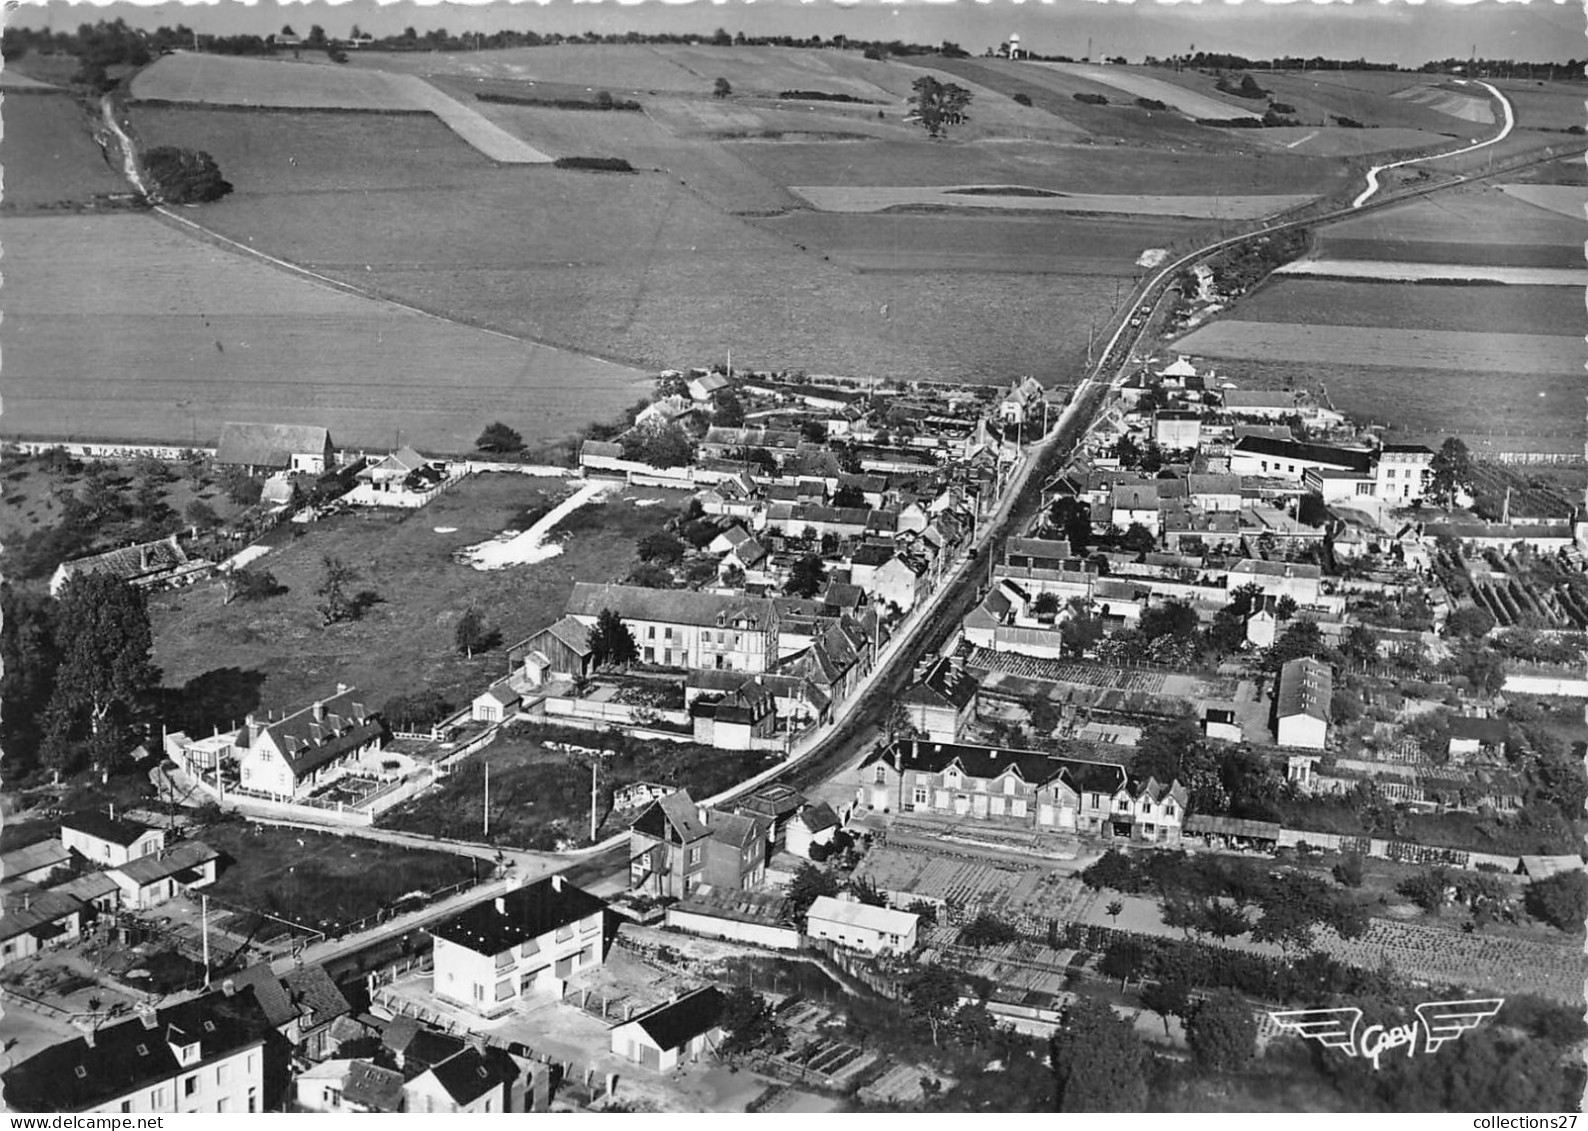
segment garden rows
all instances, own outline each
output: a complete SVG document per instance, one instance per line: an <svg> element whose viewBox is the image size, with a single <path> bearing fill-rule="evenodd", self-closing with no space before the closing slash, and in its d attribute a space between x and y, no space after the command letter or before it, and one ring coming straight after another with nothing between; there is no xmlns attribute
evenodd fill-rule
<svg viewBox="0 0 1588 1131"><path fill-rule="evenodd" d="M1387 962L1403 975L1436 983L1451 983L1506 992L1532 992L1572 1003L1583 1000L1583 956L1571 948L1515 939L1457 932L1374 918L1367 934L1359 940L1345 940L1327 931L1319 931L1318 948L1341 961L1369 970Z"/></svg>
<svg viewBox="0 0 1588 1131"><path fill-rule="evenodd" d="M1163 673L1140 670L1118 670L1095 665L1030 657L972 647L967 660L968 666L981 671L997 671L1050 682L1105 687L1123 691L1156 694L1162 691L1166 678Z"/></svg>

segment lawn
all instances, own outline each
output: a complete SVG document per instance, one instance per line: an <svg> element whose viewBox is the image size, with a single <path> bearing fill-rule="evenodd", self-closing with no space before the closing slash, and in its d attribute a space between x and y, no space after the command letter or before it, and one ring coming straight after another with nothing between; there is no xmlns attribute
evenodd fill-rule
<svg viewBox="0 0 1588 1131"><path fill-rule="evenodd" d="M6 435L212 442L228 419L326 425L339 446L387 447L395 434L425 452L466 452L485 423L506 420L536 445L556 443L592 419L607 418L639 397L648 376L640 371L451 323L333 289L202 241L146 215L19 218L6 222ZM358 284L369 276L360 257L343 272ZM267 196L267 210L294 198ZM362 203L365 194L353 191L337 198Z"/></svg>
<svg viewBox="0 0 1588 1131"><path fill-rule="evenodd" d="M1337 241L1349 241L1352 247L1368 241L1378 241L1385 247L1376 257L1410 261L1420 258L1420 244L1475 244L1474 255L1486 252L1489 245L1571 245L1577 248L1581 264L1582 222L1525 203L1488 184L1403 203L1365 216L1328 225L1320 233L1320 254L1344 258L1367 258L1362 253L1347 254L1336 246Z"/></svg>
<svg viewBox="0 0 1588 1131"><path fill-rule="evenodd" d="M1558 334L1416 329L1405 324L1416 316L1404 311L1393 327L1371 327L1337 324L1321 325L1293 322L1258 322L1242 318L1215 322L1180 340L1175 347L1187 354L1333 365L1364 365L1398 369L1475 371L1524 379L1569 373L1581 379L1582 339Z"/></svg>
<svg viewBox="0 0 1588 1131"><path fill-rule="evenodd" d="M1009 192L1010 185L938 186L818 186L792 186L797 193L823 211L872 213L894 210L926 209L1007 210L1026 212L1065 212L1186 218L1208 220L1256 219L1298 207L1314 199L1311 195L1215 196L1178 195L1057 193L1048 190Z"/></svg>
<svg viewBox="0 0 1588 1131"><path fill-rule="evenodd" d="M388 75L368 70L278 59L249 58L186 52L165 56L138 74L131 87L134 99L273 107L334 108L361 110L419 110L406 77Z"/></svg>
<svg viewBox="0 0 1588 1131"><path fill-rule="evenodd" d="M93 138L91 117L69 94L44 91L6 89L3 133L0 137L0 163L5 169L3 202L0 207L6 213L67 209L91 203L94 197L112 193L131 193L131 187L109 163Z"/></svg>
<svg viewBox="0 0 1588 1131"><path fill-rule="evenodd" d="M624 736L562 727L533 727L522 724L509 729L479 755L465 761L436 789L381 816L380 825L411 832L470 839L485 836L485 766L490 768L490 840L515 848L552 849L561 838L587 844L591 804L590 757L548 749L544 743L553 741L617 751L616 756L602 761L598 776L598 838L623 830L622 819L610 820L613 789L638 781L677 785L701 801L778 762L776 753L723 751L693 744L629 739Z"/></svg>
<svg viewBox="0 0 1588 1131"><path fill-rule="evenodd" d="M561 481L497 474L474 477L417 512L362 512L281 530L282 544L258 560L257 567L272 572L288 592L260 602L225 604L218 584L158 595L150 601L156 639L155 658L169 687L185 687L220 724L256 708L297 709L344 682L360 689L360 699L375 709L391 697L431 688L456 705L465 702L506 671L500 647L466 659L454 649L454 627L463 612L473 606L508 645L558 618L575 581L618 580L633 566L635 539L658 529L673 512L668 503L637 508L635 502L656 495L625 492L575 512L553 535L568 535L560 556L532 565L482 573L452 560L453 551L523 526L527 511L544 509L572 488ZM382 598L358 621L325 628L316 609L325 555L334 555L360 571L357 589L371 588Z"/></svg>
<svg viewBox="0 0 1588 1131"><path fill-rule="evenodd" d="M1236 97L1214 91L1210 81L1206 91L1194 88L1193 84L1168 81L1174 77L1174 72L1153 68L1134 68L1065 63L1040 63L1035 65L1049 68L1067 76L1105 86L1115 91L1115 97L1130 100L1141 97L1164 102L1192 119L1231 119L1253 116L1252 105Z"/></svg>
<svg viewBox="0 0 1588 1131"><path fill-rule="evenodd" d="M223 855L216 884L204 889L214 903L233 911L268 913L314 929L336 935L351 924L379 912L404 895L414 892L426 893L475 879L480 866L476 860L447 853L401 847L379 842L300 829L285 829L235 820L209 826L200 834L203 841Z"/></svg>
<svg viewBox="0 0 1588 1131"><path fill-rule="evenodd" d="M1410 99L1394 96L1398 91L1417 87L1421 83L1417 75L1395 75L1395 81L1383 86L1370 79L1364 82L1351 81L1367 72L1257 73L1252 77L1279 102L1297 107L1291 116L1310 128L1343 116L1373 127L1420 131L1447 136L1458 133L1462 125L1448 116ZM1169 72L1167 80L1214 91L1216 79L1198 72L1183 72L1177 76ZM1266 100L1250 102L1259 116L1266 107ZM1342 130L1341 133L1363 133L1367 130ZM1429 142L1440 140L1430 136Z"/></svg>

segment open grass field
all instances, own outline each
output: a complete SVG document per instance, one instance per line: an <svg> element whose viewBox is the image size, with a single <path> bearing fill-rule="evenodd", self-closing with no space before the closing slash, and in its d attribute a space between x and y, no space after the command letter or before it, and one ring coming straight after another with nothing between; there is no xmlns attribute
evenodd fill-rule
<svg viewBox="0 0 1588 1131"><path fill-rule="evenodd" d="M1562 130L1585 125L1584 92L1580 84L1510 79L1490 79L1491 83L1505 95L1512 105L1519 128L1531 130L1545 129Z"/></svg>
<svg viewBox="0 0 1588 1131"><path fill-rule="evenodd" d="M473 477L416 512L361 512L279 531L279 544L254 565L274 574L287 593L266 600L225 605L218 585L162 594L150 600L157 662L169 687L181 687L212 672L211 682L226 681L257 701L233 712L239 717L254 706L291 709L323 695L339 681L357 687L373 709L392 697L431 688L455 704L464 702L505 673L505 654L500 648L467 659L453 648L456 620L472 605L508 645L559 618L575 581L618 580L633 567L635 539L660 528L682 497L673 493L663 504L637 507L634 501L659 495L625 492L576 511L552 533L567 539L559 556L531 565L483 573L451 559L454 551L524 526L526 512L543 510L572 489L561 481L495 473ZM337 556L361 573L354 590L372 589L382 598L360 620L326 628L315 608L326 554Z"/></svg>
<svg viewBox="0 0 1588 1131"><path fill-rule="evenodd" d="M632 403L645 386L646 373L485 332L345 293L209 244L145 215L12 219L6 223L6 433L12 436L81 437L182 441L213 439L227 419L325 424L339 445L386 446L397 430L422 451L467 451L484 424L503 418L535 442L551 443ZM360 282L362 262L346 276Z"/></svg>
<svg viewBox="0 0 1588 1131"><path fill-rule="evenodd" d="M206 894L228 908L273 914L310 928L334 933L378 912L409 892L430 892L474 879L479 862L460 856L299 829L285 829L239 821L229 821L205 828L202 840L223 855L225 865Z"/></svg>
<svg viewBox="0 0 1588 1131"><path fill-rule="evenodd" d="M1466 122L1490 125L1496 122L1494 101L1485 91L1476 87L1462 89L1451 83L1436 83L1416 86L1396 93L1395 97Z"/></svg>
<svg viewBox="0 0 1588 1131"><path fill-rule="evenodd" d="M1210 224L1162 218L1082 216L865 214L801 212L758 221L759 226L788 240L830 253L835 260L865 271L956 271L1034 274L1107 275L1129 279L1142 271L1136 261L1146 249L1189 245L1213 230Z"/></svg>
<svg viewBox="0 0 1588 1131"><path fill-rule="evenodd" d="M136 98L166 102L278 109L330 109L421 113L433 114L463 140L492 161L504 164L546 164L552 159L507 132L472 108L412 75L334 68L329 65L182 53L165 57L138 75L132 86Z"/></svg>
<svg viewBox="0 0 1588 1131"><path fill-rule="evenodd" d="M209 113L203 137L237 191L195 215L226 237L381 296L530 339L648 366L699 364L731 349L747 365L923 379L1002 381L1012 372L1066 378L1084 354L1087 318L1104 315L1115 297L1081 280L1052 276L1011 296L998 275L860 275L723 212L704 195L659 174L604 175L552 169L504 169L450 160L429 140L421 140L414 167L398 177L399 188L372 196L342 187L367 185L365 169L382 166L381 149L400 143L410 118L373 119L369 141L359 141L357 120L316 148L295 147L296 166L283 162L275 115ZM446 404L456 405L455 384L486 400L496 393L452 377ZM630 381L610 384L622 405L635 399ZM613 407L590 403L581 418L605 418ZM742 145L735 152L796 147ZM1073 314L1054 329L1052 311Z"/></svg>
<svg viewBox="0 0 1588 1131"><path fill-rule="evenodd" d="M1416 261L1423 258L1414 245L1458 243L1474 245L1474 254L1488 254L1490 245L1514 246L1519 245L1576 246L1580 253L1584 224L1544 209L1536 208L1490 185L1421 198L1364 216L1335 223L1319 232L1319 254L1340 258L1381 258ZM1365 254L1364 243L1375 242L1383 249L1378 255ZM1471 262L1488 262L1480 257Z"/></svg>
<svg viewBox="0 0 1588 1131"><path fill-rule="evenodd" d="M1588 233L1588 186L1573 185L1526 184L1516 183L1499 186L1502 192L1526 203L1565 216L1582 223L1585 233Z"/></svg>
<svg viewBox="0 0 1588 1131"><path fill-rule="evenodd" d="M1242 319L1223 320L1195 331L1175 344L1179 351L1195 355L1298 362L1325 365L1374 365L1396 370L1453 370L1523 377L1542 374L1582 376L1583 339L1564 335L1416 329L1405 326L1416 314L1410 309L1395 327L1308 324L1293 322L1261 322Z"/></svg>
<svg viewBox="0 0 1588 1131"><path fill-rule="evenodd" d="M68 93L55 93L40 83L37 89L6 88L3 132L0 136L0 164L5 172L0 211L12 213L67 209L90 204L97 195L132 192L131 187L107 161L92 135L93 119Z"/></svg>
<svg viewBox="0 0 1588 1131"><path fill-rule="evenodd" d="M1154 69L1059 63L1037 63L1036 66L1048 67L1067 75L1112 88L1131 100L1139 97L1161 101L1193 119L1229 119L1253 116L1250 105L1239 98L1199 92L1161 78Z"/></svg>
<svg viewBox="0 0 1588 1131"><path fill-rule="evenodd" d="M1253 72L1253 78L1276 101L1296 107L1295 117L1309 128L1338 117L1351 118L1370 128L1417 131L1428 134L1449 136L1459 132L1460 127L1447 116L1417 100L1395 96L1418 87L1424 81L1420 75L1374 75L1367 72L1344 73L1332 72ZM1215 78L1194 72L1183 72L1169 81L1204 84L1212 91ZM1362 134L1369 130L1341 129L1342 134ZM1254 100L1251 104L1260 111L1267 103Z"/></svg>
<svg viewBox="0 0 1588 1131"><path fill-rule="evenodd" d="M1064 193L1005 185L889 187L865 186L801 186L792 189L824 212L872 212L921 207L1093 213L1216 220L1256 219L1306 204L1312 196L1213 196L1111 195Z"/></svg>
<svg viewBox="0 0 1588 1131"><path fill-rule="evenodd" d="M1465 332L1476 326L1506 334L1559 335L1575 330L1588 333L1582 289L1574 286L1453 286L1285 277L1276 278L1240 302L1237 312L1242 321L1288 323Z"/></svg>
<svg viewBox="0 0 1588 1131"><path fill-rule="evenodd" d="M1443 135L1428 131L1400 128L1374 128L1352 129L1337 127L1300 126L1266 129L1255 132L1258 140L1275 148L1309 156L1349 157L1403 150L1416 150L1436 145L1445 140Z"/></svg>
<svg viewBox="0 0 1588 1131"><path fill-rule="evenodd" d="M13 67L6 67L0 74L0 91L12 92L45 91L60 89L53 84L37 80L17 72Z"/></svg>
<svg viewBox="0 0 1588 1131"><path fill-rule="evenodd" d="M1478 281L1519 286L1563 287L1588 285L1588 270L1577 268L1481 265L1308 258L1284 265L1274 274L1286 276L1306 276L1391 282L1455 282Z"/></svg>
<svg viewBox="0 0 1588 1131"><path fill-rule="evenodd" d="M1317 258L1364 264L1370 263L1469 266L1476 270L1501 268L1571 270L1581 270L1584 261L1581 249L1557 243L1539 243L1467 242L1451 239L1436 241L1422 239L1394 242L1370 238L1337 238L1332 228L1322 234Z"/></svg>

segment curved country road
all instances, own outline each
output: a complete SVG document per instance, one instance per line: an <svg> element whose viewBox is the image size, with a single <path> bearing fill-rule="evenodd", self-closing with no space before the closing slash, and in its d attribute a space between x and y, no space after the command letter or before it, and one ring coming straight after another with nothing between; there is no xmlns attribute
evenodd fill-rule
<svg viewBox="0 0 1588 1131"><path fill-rule="evenodd" d="M1359 209L1379 191L1378 173L1423 162L1437 160L1460 155L1491 146L1505 139L1512 131L1515 125L1514 111L1510 101L1496 88L1489 83L1478 81L1477 85L1484 87L1500 103L1503 114L1503 123L1499 132L1487 140L1443 153L1375 166L1367 171L1365 190L1352 202L1351 209Z"/></svg>

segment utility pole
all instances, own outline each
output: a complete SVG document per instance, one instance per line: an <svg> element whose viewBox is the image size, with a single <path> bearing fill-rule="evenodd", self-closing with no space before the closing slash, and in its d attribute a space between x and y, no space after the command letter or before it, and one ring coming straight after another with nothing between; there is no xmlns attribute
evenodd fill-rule
<svg viewBox="0 0 1588 1131"><path fill-rule="evenodd" d="M206 893L201 893L201 915L202 949L204 972L204 982L206 989L210 987L211 981L207 908L208 897Z"/></svg>
<svg viewBox="0 0 1588 1131"><path fill-rule="evenodd" d="M484 799L482 823L482 837L488 837L489 829L489 764L487 760L484 771Z"/></svg>
<svg viewBox="0 0 1588 1131"><path fill-rule="evenodd" d="M590 822L590 838L593 843L596 839L598 826L598 777L599 755L591 760L591 799Z"/></svg>

